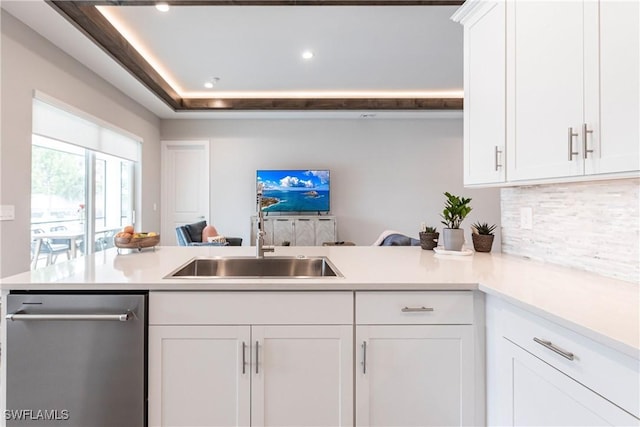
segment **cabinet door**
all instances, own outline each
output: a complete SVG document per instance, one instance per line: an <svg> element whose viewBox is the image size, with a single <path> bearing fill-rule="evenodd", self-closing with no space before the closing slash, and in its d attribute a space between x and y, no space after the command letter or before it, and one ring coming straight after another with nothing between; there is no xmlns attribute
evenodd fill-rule
<svg viewBox="0 0 640 427"><path fill-rule="evenodd" d="M300 218L295 220L294 224L295 232L295 246L315 246L315 220L308 218Z"/></svg>
<svg viewBox="0 0 640 427"><path fill-rule="evenodd" d="M149 326L149 426L250 426L250 371L249 358L250 326Z"/></svg>
<svg viewBox="0 0 640 427"><path fill-rule="evenodd" d="M476 19L464 25L465 58L464 157L464 185L483 184L504 182L505 178L504 156L505 134L505 2L498 2L493 4Z"/></svg>
<svg viewBox="0 0 640 427"><path fill-rule="evenodd" d="M273 239L272 244L279 246L283 245L283 242L289 242L290 244L294 244L294 231L293 220L282 218L276 218L272 220L273 225Z"/></svg>
<svg viewBox="0 0 640 427"><path fill-rule="evenodd" d="M472 326L443 325L363 326L356 326L356 346L358 357L356 380L356 426L434 426L474 425L474 370L473 333Z"/></svg>
<svg viewBox="0 0 640 427"><path fill-rule="evenodd" d="M274 239L274 220L272 219L265 219L264 222L264 232L265 230L264 243L266 245L273 245ZM255 238L254 238L252 243L255 245Z"/></svg>
<svg viewBox="0 0 640 427"><path fill-rule="evenodd" d="M252 338L254 365L252 371L252 426L329 426L333 427L352 425L353 420L352 353L353 343L352 326L252 326Z"/></svg>
<svg viewBox="0 0 640 427"><path fill-rule="evenodd" d="M585 116L585 121L590 131L582 142L591 153L587 152L585 158L585 173L590 174L598 174L635 171L640 170L640 5L638 1L608 0L598 2L586 2L585 7L585 32L586 36L585 55L585 88L587 97Z"/></svg>
<svg viewBox="0 0 640 427"><path fill-rule="evenodd" d="M336 222L334 218L319 218L316 223L315 228L315 244L319 246L326 242L334 242L337 240L336 231Z"/></svg>
<svg viewBox="0 0 640 427"><path fill-rule="evenodd" d="M507 391L503 396L508 396L508 401L501 404L499 409L505 412L500 418L502 425L524 426L600 426L607 425L630 426L639 424L639 420L629 414L548 364L542 361L503 337L501 346L500 367L501 374L499 387Z"/></svg>
<svg viewBox="0 0 640 427"><path fill-rule="evenodd" d="M507 2L507 128L507 151L509 180L564 177L583 174L583 162L579 136L583 122L583 3L579 1L524 1ZM569 127L575 135L571 137ZM570 152L578 153L570 156Z"/></svg>

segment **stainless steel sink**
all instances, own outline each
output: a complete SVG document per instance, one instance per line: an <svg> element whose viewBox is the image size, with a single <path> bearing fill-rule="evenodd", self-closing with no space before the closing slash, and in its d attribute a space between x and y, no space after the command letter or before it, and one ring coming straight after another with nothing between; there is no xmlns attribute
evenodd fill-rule
<svg viewBox="0 0 640 427"><path fill-rule="evenodd" d="M196 279L217 278L327 278L344 277L326 257L281 257L276 256L263 258L247 257L195 257L169 274L164 278L192 278Z"/></svg>

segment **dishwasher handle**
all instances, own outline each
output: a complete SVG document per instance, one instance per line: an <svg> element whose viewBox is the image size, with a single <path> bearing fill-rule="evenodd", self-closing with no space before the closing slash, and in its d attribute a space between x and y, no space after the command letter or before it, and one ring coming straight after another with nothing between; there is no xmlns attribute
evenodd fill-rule
<svg viewBox="0 0 640 427"><path fill-rule="evenodd" d="M17 320L36 321L45 320L43 321L56 320L85 321L89 320L112 321L117 321L126 322L134 317L133 313L129 311L123 314L29 314L18 311L19 312L7 314L5 319L13 321Z"/></svg>

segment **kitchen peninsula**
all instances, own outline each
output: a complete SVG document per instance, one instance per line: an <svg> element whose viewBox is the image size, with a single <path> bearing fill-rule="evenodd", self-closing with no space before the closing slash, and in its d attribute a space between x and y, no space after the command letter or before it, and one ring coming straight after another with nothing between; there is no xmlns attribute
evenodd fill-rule
<svg viewBox="0 0 640 427"><path fill-rule="evenodd" d="M563 410L569 418L593 416L614 424L638 424L638 364L640 348L640 290L636 284L502 254L440 255L414 247L278 247L274 256L326 256L344 277L245 279L168 279L164 277L194 257L252 256L256 251L249 247L164 247L121 255L114 250L2 279L3 311L8 292L39 291L74 292L149 291L149 425L187 425L212 418L204 403L215 389L211 382L230 367L211 368L209 348L195 346L226 340L228 363L239 368L226 385L236 390L219 403L222 422L257 425L292 422L310 416L323 425L388 424L401 417L409 422L428 419L431 424L477 425L506 423L540 412L520 401L521 388L545 395L548 384L565 391L581 405ZM326 388L307 390L292 377L276 377L277 363L286 363L293 374L304 372L307 380ZM393 369L384 353L415 369L416 375L392 377ZM409 393L421 401L442 398L435 414L432 405L420 405L407 415ZM523 378L520 366L527 366L537 383L520 386L513 378ZM299 398L299 410L284 411L276 394L285 399ZM180 398L187 386L203 398L187 402ZM433 387L418 387L413 379L426 375ZM185 364L194 366L195 374L183 373ZM508 398L513 405L498 404ZM531 367L528 363L541 363L545 366ZM386 400L394 405L379 405Z"/></svg>

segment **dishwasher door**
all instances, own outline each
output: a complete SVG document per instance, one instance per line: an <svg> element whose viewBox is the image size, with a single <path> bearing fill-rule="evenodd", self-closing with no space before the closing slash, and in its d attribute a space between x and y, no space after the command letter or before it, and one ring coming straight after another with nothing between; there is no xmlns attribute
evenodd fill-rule
<svg viewBox="0 0 640 427"><path fill-rule="evenodd" d="M147 296L143 294L26 294L7 295L7 371L6 386L7 390L5 419L8 426L124 427L140 427L146 425L146 308Z"/></svg>

